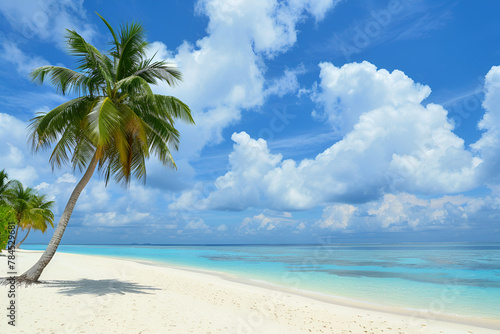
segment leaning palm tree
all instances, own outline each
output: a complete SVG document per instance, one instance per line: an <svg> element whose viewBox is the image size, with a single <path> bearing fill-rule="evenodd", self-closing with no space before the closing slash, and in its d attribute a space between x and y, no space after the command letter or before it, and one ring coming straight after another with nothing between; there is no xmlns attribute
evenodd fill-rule
<svg viewBox="0 0 500 334"><path fill-rule="evenodd" d="M48 246L38 262L26 272L19 277L19 281L30 282L37 281L57 249L79 196L97 168L102 174L107 184L111 176L128 186L132 176L145 180L146 172L146 159L154 155L166 166L176 167L170 149L178 149L180 135L174 124L175 118L194 124L189 107L176 97L153 94L150 85L163 81L172 86L182 79L180 71L166 62L146 57L147 44L143 27L135 22L121 27L118 33L101 17L111 33L112 41L110 50L106 53L100 52L75 31L67 30L66 40L70 54L77 56L79 65L76 71L58 66L44 66L36 69L31 73L32 79L41 83L47 79L62 93L72 92L78 96L48 112L34 118L30 126L32 145L35 151L48 148L55 144L50 159L53 168L69 162L74 169L86 170L70 197Z"/></svg>
<svg viewBox="0 0 500 334"><path fill-rule="evenodd" d="M27 229L27 233L24 237L15 247L19 249L21 245L26 239L32 229L38 230L45 233L48 228L48 223L53 228L54 215L51 210L54 204L54 201L48 201L45 194L40 195L36 193L31 199L29 204L31 208L30 213L30 221L24 221L21 225L22 230Z"/></svg>

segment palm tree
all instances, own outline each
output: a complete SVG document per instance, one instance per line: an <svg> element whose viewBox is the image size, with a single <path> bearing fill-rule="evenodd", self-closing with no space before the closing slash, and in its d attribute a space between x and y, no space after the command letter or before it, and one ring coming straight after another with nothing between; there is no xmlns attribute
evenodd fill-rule
<svg viewBox="0 0 500 334"><path fill-rule="evenodd" d="M20 182L16 180L8 180L8 175L5 171L5 169L4 169L0 171L0 205L5 204L6 200L6 193L8 189L9 189L18 183Z"/></svg>
<svg viewBox="0 0 500 334"><path fill-rule="evenodd" d="M28 187L24 188L24 187L21 183L17 183L6 191L5 198L6 196L6 201L13 210L15 214L17 225L13 244L15 245L17 238L19 228L24 226L28 226L30 222L34 220L34 212L32 209L32 202L33 198L36 194L35 190Z"/></svg>
<svg viewBox="0 0 500 334"><path fill-rule="evenodd" d="M2 204L5 200L4 195L5 197L5 192L8 187L8 183L11 181L8 181L8 176L4 169L0 171L0 204Z"/></svg>
<svg viewBox="0 0 500 334"><path fill-rule="evenodd" d="M29 222L25 222L21 226L22 229L28 229L28 230L25 236L15 247L19 249L21 245L26 239L32 229L38 230L45 234L49 223L53 229L54 225L53 223L54 219L54 215L51 210L54 204L54 201L47 201L45 194L41 195L36 194L32 196L29 204L31 208L30 211L31 220Z"/></svg>
<svg viewBox="0 0 500 334"><path fill-rule="evenodd" d="M106 54L99 51L75 31L67 30L66 40L69 52L79 59L77 71L57 66L45 66L35 69L31 74L33 80L42 83L47 79L63 94L71 92L79 96L32 120L30 131L34 150L45 149L55 144L50 160L53 168L69 162L74 169L86 170L73 191L47 248L37 263L18 279L27 283L37 281L56 251L67 225L79 195L91 178L97 165L107 184L111 176L118 182L128 185L132 176L145 181L146 171L146 160L152 153L166 166L176 167L170 149L178 149L180 134L174 126L175 118L194 124L189 107L176 97L153 94L150 85L163 81L172 86L182 79L180 71L164 61L155 61L146 57L147 44L143 27L136 23L123 25L117 34L105 19L100 16L110 31L112 38L112 47Z"/></svg>
<svg viewBox="0 0 500 334"><path fill-rule="evenodd" d="M4 204L0 204L0 250L5 249L7 245L9 240L10 230L11 226L16 223L16 219L13 211L10 206ZM4 255L0 253L0 256L6 256Z"/></svg>

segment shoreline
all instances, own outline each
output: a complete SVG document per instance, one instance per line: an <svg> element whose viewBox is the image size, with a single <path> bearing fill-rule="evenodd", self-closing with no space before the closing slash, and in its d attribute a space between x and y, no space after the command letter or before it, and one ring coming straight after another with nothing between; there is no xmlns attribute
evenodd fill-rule
<svg viewBox="0 0 500 334"><path fill-rule="evenodd" d="M371 311L382 312L397 315L420 318L466 325L481 327L500 331L500 319L495 319L444 313L433 313L427 310L422 310L384 305L362 300L358 300L347 297L332 295L314 291L301 289L277 284L261 280L251 279L224 272L208 270L194 267L184 266L180 266L159 261L149 260L137 260L133 258L92 255L88 256L105 257L115 259L120 259L155 266L171 268L179 270L215 276L223 279L229 281L261 288L280 291L280 292L294 294L300 296L335 305ZM70 255L76 253L66 253Z"/></svg>
<svg viewBox="0 0 500 334"><path fill-rule="evenodd" d="M439 314L433 314L382 306L361 301L357 301L342 297L338 297L282 286L267 282L248 279L222 272L206 270L197 268L172 266L164 262L122 257L112 257L97 255L85 255L57 252L53 262L49 265L41 278L46 284L39 287L21 288L24 293L42 289L50 290L62 282L88 281L90 285L82 287L82 295L96 294L92 290L93 279L108 281L119 278L118 283L131 279L140 286L149 286L153 289L166 290L173 286L172 277L181 278L174 281L181 299L185 299L186 295L196 300L198 296L191 296L187 291L188 287L184 286L182 280L192 281L198 291L209 300L217 301L222 293L234 296L234 305L225 311L232 312L242 308L237 301L240 295L244 293L262 295L244 301L254 305L246 310L248 314L257 313L268 324L262 327L283 325L284 316L279 316L277 310L283 308L295 315L288 318L288 322L292 322L293 318L300 315L308 309L316 308L330 315L314 317L314 312L309 320L313 327L339 314L345 314L337 320L343 322L342 331L361 321L365 328L371 328L377 332L376 328L380 328L380 323L397 323L388 325L383 333L399 328L393 333L438 333L443 327L446 333L486 333L500 330L500 321L481 318L476 318ZM28 262L35 263L41 251L20 250L17 254L24 261L23 270L29 268ZM209 287L218 286L217 294L206 291L207 283ZM145 284L153 277L158 277L158 284ZM151 272L151 277L145 277L135 272ZM293 311L291 306L296 304L302 305ZM133 294L137 291L124 291L123 294ZM2 263L1 274L6 266ZM69 297L76 301L74 294ZM295 333L296 325L290 332ZM52 299L58 296L51 293ZM242 325L232 324L233 328ZM225 300L223 297L216 305ZM259 311L259 304L264 309ZM261 333L273 332L265 330ZM123 273L132 270L129 274ZM258 332L253 330L248 333Z"/></svg>
<svg viewBox="0 0 500 334"><path fill-rule="evenodd" d="M127 257L99 255L85 255L74 253L60 252L66 254L79 255L128 261L148 265L162 267L214 276L229 281L256 287L288 293L335 305L371 311L380 312L409 317L414 317L433 320L486 328L500 331L500 319L495 319L473 316L445 313L434 313L430 311L401 307L378 304L369 301L359 300L347 297L339 296L277 284L261 280L252 279L225 272L200 268L189 266L181 266L177 264L160 261ZM22 250L24 252L40 252L38 251Z"/></svg>
<svg viewBox="0 0 500 334"><path fill-rule="evenodd" d="M479 327L500 331L500 319L494 319L443 313L433 313L427 310L420 310L408 308L396 307L373 303L368 301L358 300L347 297L338 296L280 285L265 281L251 279L224 272L207 270L194 267L173 265L159 261L147 260L141 260L137 261L133 258L126 258L102 256L117 259L122 259L145 264L204 274L215 276L223 279L229 281L261 288L280 291L280 292L294 294L299 296L316 300L334 305L385 313L409 317L416 317L422 319L429 319L435 321L440 321ZM89 255L92 256L100 256L98 255Z"/></svg>

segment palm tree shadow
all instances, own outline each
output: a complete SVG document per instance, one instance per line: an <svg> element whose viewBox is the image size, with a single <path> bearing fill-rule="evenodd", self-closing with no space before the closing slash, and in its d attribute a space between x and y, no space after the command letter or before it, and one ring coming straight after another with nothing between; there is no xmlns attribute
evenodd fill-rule
<svg viewBox="0 0 500 334"><path fill-rule="evenodd" d="M123 281L116 279L104 279L100 280L84 279L74 281L45 281L46 285L61 289L57 292L70 296L88 294L98 296L102 296L110 294L119 294L123 295L128 293L139 294L152 294L151 291L162 290L158 288L131 282Z"/></svg>

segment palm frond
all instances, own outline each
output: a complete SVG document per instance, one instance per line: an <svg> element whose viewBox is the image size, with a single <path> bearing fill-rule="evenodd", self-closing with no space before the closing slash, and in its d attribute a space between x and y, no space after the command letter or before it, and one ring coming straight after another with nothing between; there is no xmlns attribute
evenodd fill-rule
<svg viewBox="0 0 500 334"><path fill-rule="evenodd" d="M110 32L113 38L114 42L114 49L116 50L112 50L113 53L113 51L117 52L119 48L119 42L115 32L114 33L114 29L111 26L99 13L95 12L101 19L105 24Z"/></svg>
<svg viewBox="0 0 500 334"><path fill-rule="evenodd" d="M46 77L50 80L51 84L60 92L64 95L68 92L72 92L79 95L89 94L88 86L85 82L89 79L83 74L64 67L56 66L42 66L32 71L30 74L32 81L41 84L43 83Z"/></svg>
<svg viewBox="0 0 500 334"><path fill-rule="evenodd" d="M132 74L131 70L137 67L137 66L145 56L147 43L143 26L137 23L131 23L121 27L119 35L120 47L118 51L119 55L117 70L117 80L120 80Z"/></svg>
<svg viewBox="0 0 500 334"><path fill-rule="evenodd" d="M175 118L181 119L183 121L190 124L195 124L194 120L192 117L190 108L183 102L177 98L173 97L174 96L155 95L155 101L160 110L171 115Z"/></svg>
<svg viewBox="0 0 500 334"><path fill-rule="evenodd" d="M96 102L88 116L89 122L89 126L91 133L90 135L97 147L98 146L105 146L109 143L113 136L113 133L117 131L123 131L122 117L112 100L108 97L102 97Z"/></svg>
<svg viewBox="0 0 500 334"><path fill-rule="evenodd" d="M66 38L70 54L79 58L77 62L79 64L78 69L86 73L88 78L86 82L92 92L105 92L105 89L109 90L112 81L114 76L112 69L113 69L112 62L107 56L102 54L92 45L86 42L85 39L73 30L67 30Z"/></svg>
<svg viewBox="0 0 500 334"><path fill-rule="evenodd" d="M133 74L133 75L141 77L151 84L156 84L160 81L166 81L170 86L174 86L179 83L182 79L182 75L179 69L172 64L165 61L158 61L152 62L153 58L143 60Z"/></svg>
<svg viewBox="0 0 500 334"><path fill-rule="evenodd" d="M146 80L139 76L132 75L125 78L119 81L115 85L115 90L122 90L122 92L128 95L139 95L139 96L143 95L149 98L153 98L154 94L151 88Z"/></svg>
<svg viewBox="0 0 500 334"><path fill-rule="evenodd" d="M37 151L40 149L45 149L49 147L58 140L60 135L64 132L67 127L76 122L82 121L90 110L90 106L94 103L96 99L84 96L66 102L55 108L47 113L39 113L35 118L31 119L28 127L29 137L32 143L32 150Z"/></svg>

